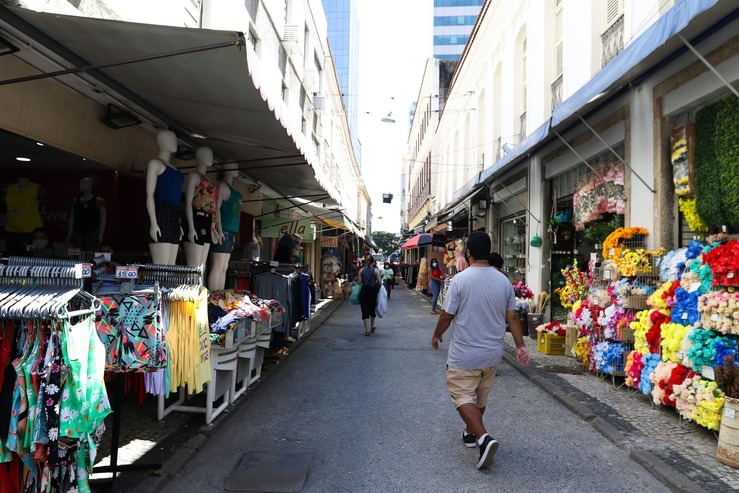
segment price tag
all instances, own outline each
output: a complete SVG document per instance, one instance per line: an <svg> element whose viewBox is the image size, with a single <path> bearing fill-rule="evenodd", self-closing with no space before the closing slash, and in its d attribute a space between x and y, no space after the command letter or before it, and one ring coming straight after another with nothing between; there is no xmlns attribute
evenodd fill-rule
<svg viewBox="0 0 739 493"><path fill-rule="evenodd" d="M89 263L85 263L81 264L75 264L75 276L77 279L84 278L90 278L92 274L92 265Z"/></svg>
<svg viewBox="0 0 739 493"><path fill-rule="evenodd" d="M713 313L710 318L712 322L713 321L716 322L719 318L719 314L717 313Z"/></svg>
<svg viewBox="0 0 739 493"><path fill-rule="evenodd" d="M593 303L594 305L598 305L599 304L599 300L597 296L594 296L593 299Z"/></svg>
<svg viewBox="0 0 739 493"><path fill-rule="evenodd" d="M269 262L270 267L277 267L279 266L279 262L274 260Z"/></svg>
<svg viewBox="0 0 739 493"><path fill-rule="evenodd" d="M692 283L691 283L688 290L689 292L693 292L697 290L701 287L701 283L699 282L694 282Z"/></svg>
<svg viewBox="0 0 739 493"><path fill-rule="evenodd" d="M609 251L609 256L612 257L615 255L615 250L614 248L610 248Z"/></svg>
<svg viewBox="0 0 739 493"><path fill-rule="evenodd" d="M682 351L676 353L676 358L680 360L682 360L684 357L684 355Z"/></svg>
<svg viewBox="0 0 739 493"><path fill-rule="evenodd" d="M724 411L723 415L725 418L732 419L736 419L736 410L728 407L724 406Z"/></svg>
<svg viewBox="0 0 739 493"><path fill-rule="evenodd" d="M138 267L134 266L116 266L116 279L127 279L129 280L138 278Z"/></svg>
<svg viewBox="0 0 739 493"><path fill-rule="evenodd" d="M734 277L734 272L730 271L728 273L727 271L726 278L729 279L735 278Z"/></svg>
<svg viewBox="0 0 739 493"><path fill-rule="evenodd" d="M596 261L597 259L597 253L595 252L591 252L590 256L590 260L592 261Z"/></svg>
<svg viewBox="0 0 739 493"><path fill-rule="evenodd" d="M611 270L609 269L605 269L604 272L604 279L606 280L610 280L611 278Z"/></svg>
<svg viewBox="0 0 739 493"><path fill-rule="evenodd" d="M704 378L711 380L715 380L715 373L713 367L702 365L702 368L701 373Z"/></svg>
<svg viewBox="0 0 739 493"><path fill-rule="evenodd" d="M688 318L688 314L687 312L683 312L681 319L683 320L687 320Z"/></svg>

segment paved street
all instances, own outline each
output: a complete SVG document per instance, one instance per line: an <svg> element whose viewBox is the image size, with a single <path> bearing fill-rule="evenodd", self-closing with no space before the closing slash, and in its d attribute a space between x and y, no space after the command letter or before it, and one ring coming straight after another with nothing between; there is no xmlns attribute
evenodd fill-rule
<svg viewBox="0 0 739 493"><path fill-rule="evenodd" d="M501 365L486 419L487 426L502 444L491 469L479 472L474 466L478 451L462 447L460 436L462 425L443 386L446 343L443 351L433 352L428 341L436 319L428 314L428 303L403 287L393 291L388 317L378 321L378 331L371 337L364 337L358 307L344 302L319 329L270 375L254 395L235 409L213 429L210 438L178 474L166 481L149 481L159 491L221 491L235 466L246 452L307 453L314 457L305 492L344 491L371 492L412 491L584 491L619 492L641 489L669 491L623 451L505 362ZM138 491L151 491L144 482Z"/></svg>

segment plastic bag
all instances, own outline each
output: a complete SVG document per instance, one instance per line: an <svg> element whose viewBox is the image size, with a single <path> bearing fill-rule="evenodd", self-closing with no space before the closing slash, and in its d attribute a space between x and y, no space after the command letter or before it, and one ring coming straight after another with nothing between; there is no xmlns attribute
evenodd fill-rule
<svg viewBox="0 0 739 493"><path fill-rule="evenodd" d="M376 315L380 318L384 318L387 313L387 293L386 289L383 284L380 288L378 293L376 307Z"/></svg>
<svg viewBox="0 0 739 493"><path fill-rule="evenodd" d="M357 284L355 284L352 289L352 291L350 297L350 303L355 305L360 304L359 297L359 296L361 289L361 285Z"/></svg>

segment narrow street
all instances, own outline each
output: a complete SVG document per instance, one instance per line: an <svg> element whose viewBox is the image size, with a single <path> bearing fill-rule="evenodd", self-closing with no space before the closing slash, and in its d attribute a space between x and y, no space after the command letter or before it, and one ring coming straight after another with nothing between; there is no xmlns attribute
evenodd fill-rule
<svg viewBox="0 0 739 493"><path fill-rule="evenodd" d="M618 492L638 490L669 491L618 448L506 363L501 363L486 417L486 424L501 444L494 463L487 471L476 470L477 450L464 448L460 438L462 424L443 386L447 343L437 353L430 348L430 335L437 318L428 314L428 303L402 286L393 290L388 317L378 320L376 334L364 337L358 307L344 301L325 323L267 378L252 396L215 427L208 441L174 478L158 484L163 492L222 492L234 469L245 453L309 454L313 459L303 492L487 491L583 491Z"/></svg>

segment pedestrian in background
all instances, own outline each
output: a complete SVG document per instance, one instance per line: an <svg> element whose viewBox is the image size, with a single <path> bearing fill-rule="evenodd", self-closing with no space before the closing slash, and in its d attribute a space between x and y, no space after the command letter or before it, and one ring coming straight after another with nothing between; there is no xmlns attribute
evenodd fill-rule
<svg viewBox="0 0 739 493"><path fill-rule="evenodd" d="M394 271L391 266L387 261L384 265L384 268L382 272L382 278L387 294L388 301L390 299L391 291L394 284L394 279L395 275Z"/></svg>
<svg viewBox="0 0 739 493"><path fill-rule="evenodd" d="M359 282L361 282L361 288L359 298L362 315L365 331L365 336L370 336L376 329L375 325L377 296L379 292L382 281L379 269L376 267L374 258L369 254L365 256L364 266L359 273Z"/></svg>
<svg viewBox="0 0 739 493"><path fill-rule="evenodd" d="M530 358L515 309L515 297L511 283L503 274L489 265L489 260L491 242L486 233L473 232L467 241L465 255L469 268L455 275L450 284L443 308L431 341L433 349L438 349L444 333L451 325L451 340L448 351L446 379L447 389L466 426L462 433L462 441L468 448L479 447L478 469L491 466L499 444L487 431L483 422L483 417L498 365L501 361L507 320L516 345L516 359L523 365L529 365Z"/></svg>
<svg viewBox="0 0 739 493"><path fill-rule="evenodd" d="M437 259L433 258L430 263L429 280L430 287L432 294L432 309L431 314L436 315L440 313L436 310L441 288L441 271L439 267L439 263Z"/></svg>

